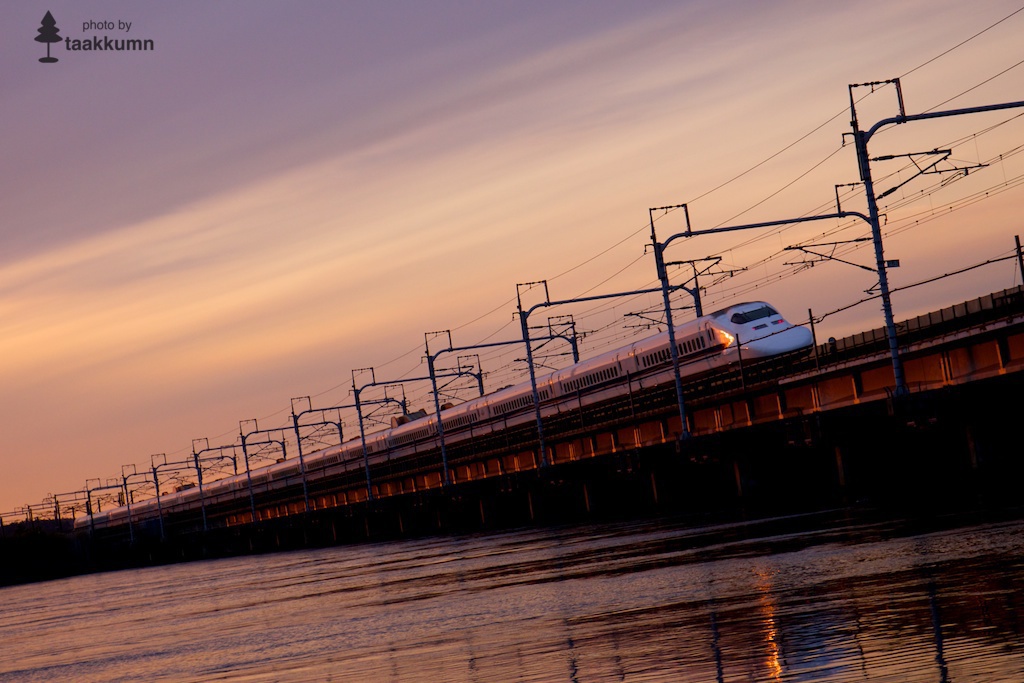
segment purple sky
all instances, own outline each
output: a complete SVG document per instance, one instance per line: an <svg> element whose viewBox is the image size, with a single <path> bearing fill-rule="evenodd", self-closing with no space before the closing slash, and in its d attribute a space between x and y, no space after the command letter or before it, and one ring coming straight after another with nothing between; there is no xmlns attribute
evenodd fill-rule
<svg viewBox="0 0 1024 683"><path fill-rule="evenodd" d="M0 513L119 474L124 463L148 467L153 452L183 460L194 437L231 444L242 419L259 418L261 428L284 425L291 397L312 396L314 406L346 402L353 368L375 367L380 379L420 374L424 331L451 329L457 345L512 338L515 283L548 279L553 299L649 287L654 265L645 254L647 207L688 202L695 228L831 211L835 185L857 180L853 147L840 148L849 125L847 84L901 76L908 113L1024 99L1024 67L1018 67L1024 11L937 60L927 62L1019 9L1015 2L714 2L179 2L172 5L102 2L6 3L0 10L3 136L0 247ZM892 275L897 286L1007 254L1019 227L1022 122L1008 111L903 127L876 136L871 152L897 154L950 145L959 164L998 161L938 190L937 176L918 178L886 200L887 254L905 264ZM687 243L675 248L678 260L721 254L729 266L750 269L707 290L707 308L751 298L771 300L794 322L856 301L873 282L867 272L824 263L793 277L779 250L844 226L830 224ZM893 303L899 319L1021 282L1010 261L898 296ZM637 335L621 316L657 305L645 299L567 310L590 335L582 348L591 356ZM153 52L69 52L55 43L56 64L39 64L46 47L32 40L47 9L66 38L101 36L153 39ZM838 336L881 324L877 304L867 304L821 323L819 336ZM518 380L523 369L513 352L482 354L489 389ZM864 123L896 114L892 89L883 89L857 105ZM904 162L877 164L881 188L909 179ZM132 23L130 32L81 30L88 20ZM674 214L658 223L663 236L683 228ZM428 403L424 386L408 387L415 408ZM864 211L863 197L851 190L843 208ZM850 239L864 232L854 225L825 239ZM770 161L713 193L709 191L770 157ZM870 264L870 251L858 248L846 258Z"/></svg>

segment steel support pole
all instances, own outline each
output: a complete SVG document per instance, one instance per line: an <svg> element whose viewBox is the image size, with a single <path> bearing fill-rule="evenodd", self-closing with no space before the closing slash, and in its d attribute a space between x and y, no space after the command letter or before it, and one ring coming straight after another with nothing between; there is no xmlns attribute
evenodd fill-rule
<svg viewBox="0 0 1024 683"><path fill-rule="evenodd" d="M1024 101L1009 102L961 109L929 112L906 116L899 79L887 81L849 85L851 123L861 177L864 184L879 279L879 285L893 365L896 395L905 395L908 391L904 377L902 363L899 357L895 326L893 321L876 198L874 191L867 145L872 136L883 127L917 121L1024 107ZM860 131L857 119L853 89L859 86L874 86L890 83L895 86L899 105L900 115L878 121L866 131Z"/></svg>
<svg viewBox="0 0 1024 683"><path fill-rule="evenodd" d="M308 494L307 477L304 460L304 456L301 445L301 437L298 420L298 417L293 410L292 415L293 425L296 437L296 442L302 483L304 504L304 511L308 514L310 510Z"/></svg>
<svg viewBox="0 0 1024 683"><path fill-rule="evenodd" d="M202 471L198 454L195 452L193 444L193 459L197 475L198 486L200 495L201 511L203 527L203 531L205 534L208 530L208 526L204 492Z"/></svg>
<svg viewBox="0 0 1024 683"><path fill-rule="evenodd" d="M94 535L95 527L94 519L93 508L91 497L92 489L88 487L88 483L86 488L87 496L87 500L86 507L90 522L90 539Z"/></svg>
<svg viewBox="0 0 1024 683"><path fill-rule="evenodd" d="M908 393L901 359L899 355L898 343L892 309L886 264L884 255L878 209L873 184L867 148L867 135L860 131L855 114L852 121L853 133L860 170L861 179L864 185L876 262L880 294L890 355L894 373L895 395L902 396ZM851 93L851 109L853 105Z"/></svg>
<svg viewBox="0 0 1024 683"><path fill-rule="evenodd" d="M812 343L813 355L815 363L815 367L816 371L820 371L820 366L817 340L814 319L812 309L809 308L808 311L810 332L812 333Z"/></svg>
<svg viewBox="0 0 1024 683"><path fill-rule="evenodd" d="M696 263L690 263L693 270L693 279L694 285L693 289L690 293L694 300L695 312L695 316L698 318L703 317L703 312L697 268L696 267Z"/></svg>
<svg viewBox="0 0 1024 683"><path fill-rule="evenodd" d="M131 511L131 499L128 488L128 476L123 474L122 474L124 497L125 495L125 502L127 509L127 515L129 531L130 543L133 546L135 541L133 523Z"/></svg>
<svg viewBox="0 0 1024 683"><path fill-rule="evenodd" d="M249 461L249 457L247 449L246 440L247 435L242 434L242 448L245 465L249 496L252 524L256 524L257 521L251 472Z"/></svg>
<svg viewBox="0 0 1024 683"><path fill-rule="evenodd" d="M165 540L165 535L164 522L162 510L161 495L158 476L158 469L156 465L152 465L152 469L154 480L155 490L157 502L160 537L161 541Z"/></svg>
<svg viewBox="0 0 1024 683"><path fill-rule="evenodd" d="M445 487L449 486L450 482L446 444L437 383L437 379L434 362L434 357L429 350L429 344L425 338L428 366L428 373L430 377L435 410L435 414L437 421L437 432L439 440L441 453L443 472L443 484Z"/></svg>
<svg viewBox="0 0 1024 683"><path fill-rule="evenodd" d="M544 437L539 393L537 387L536 373L534 367L532 349L528 326L528 316L523 310L520 296L517 286L517 304L523 338L526 349L526 358L528 367L533 399L540 454L540 467L545 467L547 463L546 445Z"/></svg>
<svg viewBox="0 0 1024 683"><path fill-rule="evenodd" d="M1024 253L1022 253L1022 249L1019 235L1015 235L1016 254L1018 262L1019 271L1021 276L1022 281L1022 285L1024 285Z"/></svg>
<svg viewBox="0 0 1024 683"><path fill-rule="evenodd" d="M680 371L679 353L676 341L671 307L669 282L663 254L664 247L657 239L653 218L653 209L649 209L652 243L656 264L657 274L660 281L667 326L671 360L673 369L673 378L681 425L679 439L687 439L689 435L686 418Z"/></svg>
<svg viewBox="0 0 1024 683"><path fill-rule="evenodd" d="M362 450L366 483L367 499L372 500L373 496L370 470L363 417L361 412L360 389L355 388L355 382L353 376L353 391L355 404L355 408L357 412Z"/></svg>

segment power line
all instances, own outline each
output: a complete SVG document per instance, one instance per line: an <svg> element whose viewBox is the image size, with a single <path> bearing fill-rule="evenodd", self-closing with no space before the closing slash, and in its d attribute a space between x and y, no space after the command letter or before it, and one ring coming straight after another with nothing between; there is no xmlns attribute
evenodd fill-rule
<svg viewBox="0 0 1024 683"><path fill-rule="evenodd" d="M1024 59L1009 67L989 78L963 91L957 95L946 100L924 111L923 113L930 112L984 85L1014 69L1024 63Z"/></svg>
<svg viewBox="0 0 1024 683"><path fill-rule="evenodd" d="M943 57L968 43L1019 13L1024 11L1024 7L1021 7L982 30L947 50L906 72L899 77L901 79Z"/></svg>
<svg viewBox="0 0 1024 683"><path fill-rule="evenodd" d="M985 266L1004 261L1017 258L1016 253L1012 255L994 258L954 271L913 283L892 289L892 293L914 288L920 286L977 269ZM850 309L867 302L880 298L880 295L873 295L846 305L817 317L817 320L821 321L830 316Z"/></svg>

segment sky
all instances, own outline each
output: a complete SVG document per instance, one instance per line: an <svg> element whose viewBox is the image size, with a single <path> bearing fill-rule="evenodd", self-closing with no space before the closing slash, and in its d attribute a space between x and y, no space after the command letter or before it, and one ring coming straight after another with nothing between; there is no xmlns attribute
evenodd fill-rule
<svg viewBox="0 0 1024 683"><path fill-rule="evenodd" d="M124 465L148 471L155 453L172 463L189 458L194 438L214 446L238 443L239 421L268 429L290 425L291 398L304 408L348 405L353 380L388 382L425 375L425 333L448 330L456 347L518 339L517 288L526 308L543 301L543 287L517 284L546 281L551 301L638 290L655 286L648 208L686 204L693 230L834 213L838 191L844 210L867 212L862 188L844 186L859 179L850 133L850 85L899 78L906 114L1024 100L1022 2L939 0L644 2L577 1L201 2L153 3L53 0L0 5L0 136L0 516L120 475ZM880 202L894 288L1012 254L1021 226L1023 108L884 127L870 142L874 157L950 149L942 173L914 174L937 156L903 156L871 164L878 192L902 185ZM789 227L674 240L668 259L722 258L701 281L706 311L744 300L768 300L797 324L814 311L819 339L882 326L878 301L829 314L863 298L875 280L869 272L833 261L800 266L809 257L784 247L850 240L868 234L863 223L833 219ZM537 309L530 322L572 314L585 358L654 332L660 314L656 295ZM893 295L898 320L1021 283L1012 258ZM57 63L40 63L47 46L33 40L49 10L63 39L152 39L152 51L72 51L64 41L50 46ZM522 379L522 345L478 351L488 391ZM899 113L892 85L854 88L861 128ZM427 384L413 381L387 389L417 408L432 404ZM686 229L682 211L655 213L659 240ZM839 245L834 255L869 266L874 260L869 245ZM551 344L539 354L548 368L568 362ZM347 436L358 431L354 412L342 412ZM469 398L467 386L454 385L455 400ZM675 267L672 281L685 283L686 269Z"/></svg>

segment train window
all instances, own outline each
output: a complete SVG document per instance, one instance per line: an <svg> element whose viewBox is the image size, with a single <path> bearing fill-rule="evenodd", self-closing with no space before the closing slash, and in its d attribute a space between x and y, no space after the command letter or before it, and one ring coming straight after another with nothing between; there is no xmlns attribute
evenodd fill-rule
<svg viewBox="0 0 1024 683"><path fill-rule="evenodd" d="M779 314L770 306L766 305L753 310L734 314L729 318L733 324L744 324L759 319Z"/></svg>

